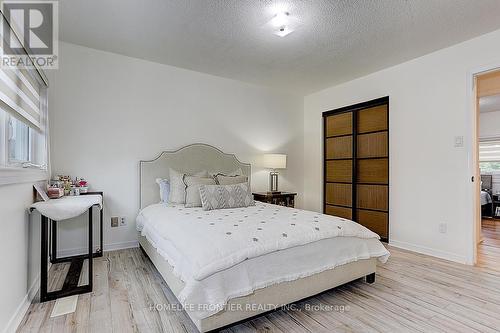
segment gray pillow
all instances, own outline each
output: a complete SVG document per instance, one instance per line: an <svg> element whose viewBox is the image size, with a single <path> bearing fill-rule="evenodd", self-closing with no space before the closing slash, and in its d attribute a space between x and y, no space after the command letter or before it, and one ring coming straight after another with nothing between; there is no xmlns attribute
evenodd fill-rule
<svg viewBox="0 0 500 333"><path fill-rule="evenodd" d="M168 199L170 203L184 204L186 196L186 186L183 181L185 174L170 168L169 171L170 193ZM193 175L203 177L208 177L208 171L202 171Z"/></svg>
<svg viewBox="0 0 500 333"><path fill-rule="evenodd" d="M224 185L199 185L199 191L203 210L209 210L231 208L246 207L255 205L251 191L248 183L240 183L242 184Z"/></svg>
<svg viewBox="0 0 500 333"><path fill-rule="evenodd" d="M185 175L183 180L186 187L185 207L201 207L202 205L200 195L200 191L199 189L201 185L216 185L214 178L207 177L189 176Z"/></svg>
<svg viewBox="0 0 500 333"><path fill-rule="evenodd" d="M243 175L237 175L231 176L220 174L218 174L214 177L218 185L227 185L244 183L248 183L248 177Z"/></svg>

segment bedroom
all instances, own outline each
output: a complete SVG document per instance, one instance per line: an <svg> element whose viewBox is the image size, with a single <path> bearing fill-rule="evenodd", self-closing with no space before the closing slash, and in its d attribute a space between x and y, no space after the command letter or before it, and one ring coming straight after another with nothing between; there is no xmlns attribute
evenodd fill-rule
<svg viewBox="0 0 500 333"><path fill-rule="evenodd" d="M164 305L176 302L177 296L150 252L148 259L140 249L136 221L141 206L141 185L160 191L156 183L141 184L140 161L152 161L165 151L172 152L199 142L236 157L240 164L252 166L249 176L252 192L268 192L270 173L264 162L266 153L286 155L286 168L278 170L278 190L294 193L295 208L322 214L324 207L324 142L323 112L389 96L388 236L390 257L385 265L378 265L374 284L359 280L336 288L297 304L301 311L283 309L261 316L230 326L227 330L332 331L350 325L354 331L455 330L494 330L499 273L471 268L474 261L473 241L474 189L470 179L474 172L468 163L472 148L470 81L478 69L500 67L500 26L498 1L462 1L384 2L372 1L316 2L286 1L289 7L275 8L272 1L150 1L142 8L132 1L71 1L58 2L58 69L43 68L48 84L48 149L44 150L51 179L63 174L86 179L90 191L103 193L103 243L101 247L98 208L94 208L93 250L104 250L104 257L93 258L93 292L78 295L75 312L51 318L56 301L40 302L37 295L40 284L40 213L26 211L33 203L33 183L48 178L48 171L1 169L0 214L4 228L0 248L7 254L1 263L7 268L1 279L0 323L4 331L32 331L76 329L91 331L195 331L200 330L186 312L165 309ZM85 254L88 248L87 214L57 224L57 258ZM283 37L277 36L271 21L276 17L289 21L294 31ZM49 273L49 284L65 282L53 274L69 269L67 262ZM206 160L176 170L189 173L201 171ZM436 190L435 174L450 195L443 196ZM473 303L477 294L490 307L480 310ZM285 291L286 304L305 298ZM231 173L240 167L228 168L205 171ZM139 270L146 272L140 279L127 273ZM401 313L394 314L401 305L413 310ZM463 139L463 147L455 147L456 136ZM460 298L467 300L465 307L456 308ZM151 288L136 283L152 280ZM296 288L312 296L317 292ZM428 308L422 305L423 300L433 302ZM335 310L322 310L321 306L333 306ZM107 267L115 268L108 277ZM281 303L272 297L269 303Z"/></svg>
<svg viewBox="0 0 500 333"><path fill-rule="evenodd" d="M500 115L498 111L500 108L499 98L500 94L500 74L497 70L478 76L478 87L477 91L479 116L478 145L479 164L481 181L481 196L479 200L481 207L480 229L478 247L477 265L482 267L495 268L500 266L500 208L497 208L499 199L500 189L498 185L500 172L499 167L500 156L498 154L499 141Z"/></svg>

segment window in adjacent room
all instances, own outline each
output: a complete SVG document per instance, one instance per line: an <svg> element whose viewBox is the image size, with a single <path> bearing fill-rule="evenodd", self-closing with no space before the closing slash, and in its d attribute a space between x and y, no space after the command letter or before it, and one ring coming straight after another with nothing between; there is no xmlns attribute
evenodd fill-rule
<svg viewBox="0 0 500 333"><path fill-rule="evenodd" d="M500 140L490 140L486 141L480 141L479 146L479 164L481 172L482 173L492 172L496 172L500 171Z"/></svg>

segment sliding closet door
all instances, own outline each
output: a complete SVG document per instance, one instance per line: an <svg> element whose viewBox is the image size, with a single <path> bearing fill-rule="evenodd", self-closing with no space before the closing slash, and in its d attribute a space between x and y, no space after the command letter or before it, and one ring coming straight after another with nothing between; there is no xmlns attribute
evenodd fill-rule
<svg viewBox="0 0 500 333"><path fill-rule="evenodd" d="M325 193L325 212L328 214L342 217L352 219L353 179L353 112L345 112L325 118L325 176L326 180L324 189Z"/></svg>
<svg viewBox="0 0 500 333"><path fill-rule="evenodd" d="M357 116L357 152L356 157L357 169L357 177L356 182L357 190L356 221L377 233L383 239L388 239L388 229L389 189L389 160L388 129L388 104L359 110Z"/></svg>
<svg viewBox="0 0 500 333"><path fill-rule="evenodd" d="M383 240L388 240L389 232L389 129L388 119L388 97L324 113L324 166L325 170L324 195L324 213L351 219L358 222L380 235Z"/></svg>

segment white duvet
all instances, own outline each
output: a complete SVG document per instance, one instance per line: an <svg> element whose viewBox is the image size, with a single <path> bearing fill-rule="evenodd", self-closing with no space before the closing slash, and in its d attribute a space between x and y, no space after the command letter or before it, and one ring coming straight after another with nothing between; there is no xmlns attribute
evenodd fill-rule
<svg viewBox="0 0 500 333"><path fill-rule="evenodd" d="M353 221L308 211L266 204L257 202L255 206L245 208L204 211L200 208L187 208L162 204L151 205L141 211L137 219L137 228L153 245L174 269L174 274L184 282L184 287L178 296L181 302L187 304L202 304L219 305L208 309L204 307L196 311L196 317L202 319L220 311L229 299L249 294L255 290L272 284L296 279L314 274L356 260L377 257L384 263L390 254L379 241L379 236Z"/></svg>

